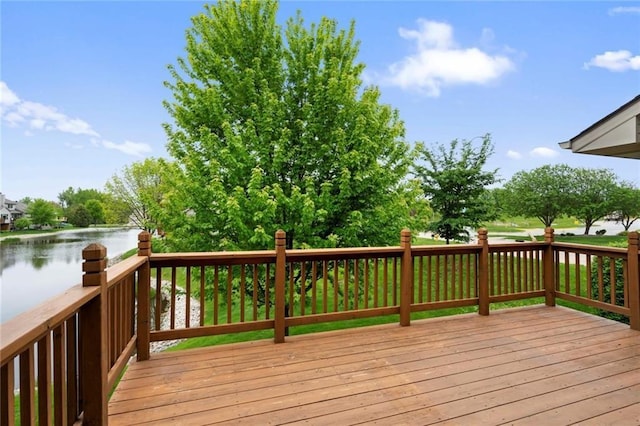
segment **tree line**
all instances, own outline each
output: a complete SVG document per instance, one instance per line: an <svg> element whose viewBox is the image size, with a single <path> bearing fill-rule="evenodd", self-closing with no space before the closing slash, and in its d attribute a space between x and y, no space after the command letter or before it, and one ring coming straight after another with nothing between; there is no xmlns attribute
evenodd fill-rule
<svg viewBox="0 0 640 426"><path fill-rule="evenodd" d="M365 64L357 60L359 47L353 21L344 29L327 16L307 25L300 12L281 25L276 19L278 2L222 1L204 7L204 11L193 17L186 35L185 54L168 67L170 78L165 84L171 97L163 103L173 122L164 124L171 159L149 159L129 165L110 179L97 201L105 213L100 217L94 202L73 200L81 189L62 192L60 201L70 218L87 210L92 220L126 220L146 230L160 229L170 249L184 251L245 250L271 248L276 229L286 230L288 248L386 245L397 240L398 230L406 227L417 232L430 230L446 240L468 240L470 231L503 215L537 216L546 227L563 214L584 220L586 234L596 220L614 214L628 230L640 213L640 191L630 183L620 182L611 170L572 168L566 165L547 166L518 173L501 187L497 170L485 170L494 148L489 134L472 140L455 140L448 144L408 143L399 111L381 102L380 88L362 83Z"/></svg>

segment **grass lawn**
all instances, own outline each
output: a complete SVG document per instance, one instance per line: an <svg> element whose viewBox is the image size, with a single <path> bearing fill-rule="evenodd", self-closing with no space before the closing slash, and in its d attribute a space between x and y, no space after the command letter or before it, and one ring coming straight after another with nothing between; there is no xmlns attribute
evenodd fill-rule
<svg viewBox="0 0 640 426"><path fill-rule="evenodd" d="M539 219L535 218L513 217L507 217L484 225L490 233L495 232L503 232L507 233L516 231L517 232L521 232L530 229L544 229L544 224ZM565 217L556 219L552 225L555 228L570 228L583 227L584 223L578 221L574 218Z"/></svg>

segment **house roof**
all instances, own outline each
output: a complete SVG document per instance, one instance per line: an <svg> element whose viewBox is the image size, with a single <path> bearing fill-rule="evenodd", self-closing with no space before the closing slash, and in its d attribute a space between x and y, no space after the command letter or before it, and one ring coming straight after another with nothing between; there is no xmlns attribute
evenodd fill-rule
<svg viewBox="0 0 640 426"><path fill-rule="evenodd" d="M561 148L570 149L576 153L580 153L630 158L640 159L640 94L631 100L596 122L569 140L558 144Z"/></svg>

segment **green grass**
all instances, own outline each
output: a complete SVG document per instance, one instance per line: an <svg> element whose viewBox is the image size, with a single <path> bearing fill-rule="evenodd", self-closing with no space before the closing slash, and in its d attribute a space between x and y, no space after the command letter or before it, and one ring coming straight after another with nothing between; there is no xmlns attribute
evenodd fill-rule
<svg viewBox="0 0 640 426"><path fill-rule="evenodd" d="M597 246L608 246L612 244L627 243L627 236L599 235L582 235L568 236L554 235L554 242L572 243L583 244ZM544 240L544 236L536 236L539 242Z"/></svg>
<svg viewBox="0 0 640 426"><path fill-rule="evenodd" d="M0 231L0 242L7 238L15 236L19 236L41 234L54 234L64 229L64 230L73 229L78 229L76 228L69 227L61 229L57 228L43 230L30 230Z"/></svg>
<svg viewBox="0 0 640 426"><path fill-rule="evenodd" d="M541 229L545 227L543 223L538 218L510 217L506 217L493 222L489 223L484 226L490 233L497 232L521 232L530 229ZM552 225L555 228L572 228L583 227L584 223L578 221L574 218L568 217L564 217L560 218L557 218Z"/></svg>

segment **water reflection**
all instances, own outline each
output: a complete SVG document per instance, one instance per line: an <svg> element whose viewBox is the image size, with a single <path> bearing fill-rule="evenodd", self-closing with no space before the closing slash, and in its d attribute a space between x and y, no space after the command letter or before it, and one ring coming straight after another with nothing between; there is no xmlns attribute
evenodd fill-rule
<svg viewBox="0 0 640 426"><path fill-rule="evenodd" d="M0 246L0 322L4 322L18 314L48 299L81 282L82 272L82 251L88 244L97 242L105 246L109 257L113 257L137 246L137 237L139 230L117 229L113 230L66 231L62 233L33 238L23 239L18 242L4 243Z"/></svg>

